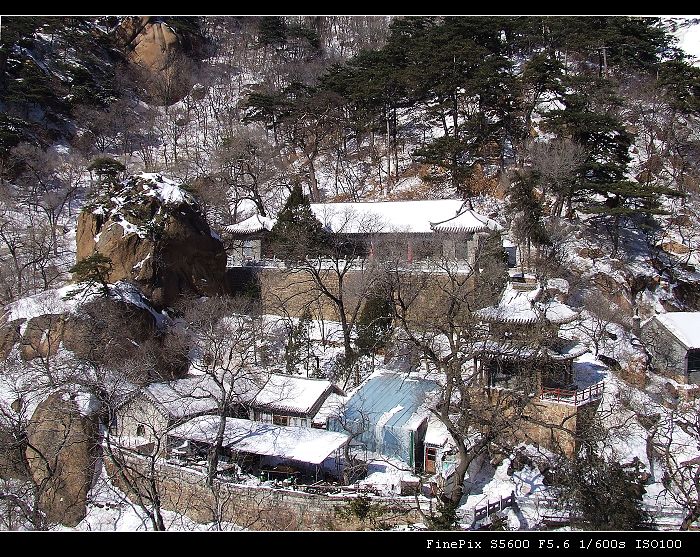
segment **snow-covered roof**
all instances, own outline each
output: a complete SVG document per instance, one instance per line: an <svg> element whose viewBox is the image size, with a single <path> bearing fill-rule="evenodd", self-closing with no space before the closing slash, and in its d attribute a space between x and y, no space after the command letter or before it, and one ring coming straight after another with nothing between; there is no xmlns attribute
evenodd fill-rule
<svg viewBox="0 0 700 557"><path fill-rule="evenodd" d="M429 414L425 404L430 392L438 390L438 385L431 380L410 378L406 374L388 373L381 373L370 378L357 390L346 404L345 417L351 420L360 415L369 421L371 427L378 429L387 428L394 428L410 430L415 430Z"/></svg>
<svg viewBox="0 0 700 557"><path fill-rule="evenodd" d="M658 315L654 318L663 325L667 329L682 343L689 349L696 349L700 348L700 312L672 312Z"/></svg>
<svg viewBox="0 0 700 557"><path fill-rule="evenodd" d="M502 227L495 221L472 210L465 210L456 216L443 222L432 225L433 230L437 232L456 233L470 233L490 230L497 231L501 231Z"/></svg>
<svg viewBox="0 0 700 557"><path fill-rule="evenodd" d="M227 378L224 373L223 379L224 391L211 375L194 375L173 381L153 383L143 388L143 393L171 418L180 419L199 414L213 411L217 409L219 400L226 399L243 404L250 403L260 389L259 385L249 375L241 375L231 378Z"/></svg>
<svg viewBox="0 0 700 557"><path fill-rule="evenodd" d="M387 233L396 232L429 233L436 231L451 232L471 232L493 230L501 231L501 227L494 221L471 210L464 210L464 200L446 199L438 200L387 201L354 203L327 203L311 204L311 209L322 224L332 231L338 233Z"/></svg>
<svg viewBox="0 0 700 557"><path fill-rule="evenodd" d="M200 375L167 382L153 383L143 388L143 393L163 410L170 417L180 419L201 413L215 411L218 406L218 400L222 398L221 390L212 377L205 375Z"/></svg>
<svg viewBox="0 0 700 557"><path fill-rule="evenodd" d="M332 384L328 380L310 379L296 376L271 374L268 380L255 397L253 404L258 407L263 407L267 409L290 412L308 415L316 407L320 405L332 388Z"/></svg>
<svg viewBox="0 0 700 557"><path fill-rule="evenodd" d="M437 200L384 201L351 203L311 203L311 210L319 221L329 230L336 233L357 234L395 233L399 232L422 233L442 232L451 233L469 233L492 230L501 232L502 228L497 222L473 210L465 209L463 200L445 199ZM254 214L238 223L226 226L225 230L232 234L250 234L272 229L277 219Z"/></svg>
<svg viewBox="0 0 700 557"><path fill-rule="evenodd" d="M441 447L445 445L449 441L451 437L447 428L436 416L432 415L429 418L424 440L425 443Z"/></svg>
<svg viewBox="0 0 700 557"><path fill-rule="evenodd" d="M568 306L556 300L549 300L545 302L537 301L542 293L541 289L525 292L516 290L509 284L505 290L498 305L480 309L476 313L479 317L487 321L520 324L531 324L543 320L555 324L560 324L572 322L578 318L579 313Z"/></svg>
<svg viewBox="0 0 700 557"><path fill-rule="evenodd" d="M250 234L260 232L264 230L270 231L277 220L271 218L262 216L258 214L254 214L240 222L232 225L225 226L224 229L231 234Z"/></svg>
<svg viewBox="0 0 700 557"><path fill-rule="evenodd" d="M346 434L313 428L282 426L242 419L226 418L223 446L235 451L280 458L319 465L332 453L346 444L351 438ZM170 435L180 438L207 443L214 443L220 418L216 416L202 416L193 419L171 430Z"/></svg>

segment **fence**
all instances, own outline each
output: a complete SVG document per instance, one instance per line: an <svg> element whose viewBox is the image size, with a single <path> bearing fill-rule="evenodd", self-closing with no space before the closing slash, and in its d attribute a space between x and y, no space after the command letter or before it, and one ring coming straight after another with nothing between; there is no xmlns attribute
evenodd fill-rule
<svg viewBox="0 0 700 557"><path fill-rule="evenodd" d="M491 515L504 509L515 505L515 495L512 491L511 494L505 498L501 497L498 502L491 503L487 501L487 505L480 507L476 507L474 510L474 520L475 522L486 518Z"/></svg>
<svg viewBox="0 0 700 557"><path fill-rule="evenodd" d="M572 404L576 406L592 401L601 397L604 389L604 382L601 381L582 390L574 390L555 388L549 388L545 387L541 388L539 398L546 400L564 403Z"/></svg>

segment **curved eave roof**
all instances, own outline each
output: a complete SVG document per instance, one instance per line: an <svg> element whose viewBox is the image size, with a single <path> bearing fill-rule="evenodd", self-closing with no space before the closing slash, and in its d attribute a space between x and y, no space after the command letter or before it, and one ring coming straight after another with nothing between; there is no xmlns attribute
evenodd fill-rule
<svg viewBox="0 0 700 557"><path fill-rule="evenodd" d="M493 323L506 323L520 325L534 324L540 322L545 322L557 325L573 322L579 318L579 313L564 304L557 302L550 302L546 304L540 304L536 303L526 308L521 297L521 303L517 304L499 306L484 308L475 312L475 314L485 321Z"/></svg>
<svg viewBox="0 0 700 557"><path fill-rule="evenodd" d="M493 220L472 210L466 210L447 220L435 223L431 223L431 229L436 232L453 233L471 233L490 230L500 232L503 230L502 226Z"/></svg>
<svg viewBox="0 0 700 557"><path fill-rule="evenodd" d="M276 220L256 214L240 222L232 225L225 226L224 230L230 234L238 234L242 235L258 233L266 230L270 231L274 225L275 221Z"/></svg>

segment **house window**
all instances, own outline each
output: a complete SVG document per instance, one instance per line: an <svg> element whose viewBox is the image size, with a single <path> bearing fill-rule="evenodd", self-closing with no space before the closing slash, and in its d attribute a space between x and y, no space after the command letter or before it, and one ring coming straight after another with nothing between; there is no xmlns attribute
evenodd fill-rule
<svg viewBox="0 0 700 557"><path fill-rule="evenodd" d="M276 425L285 426L289 425L289 418L286 416L273 415L273 424Z"/></svg>
<svg viewBox="0 0 700 557"><path fill-rule="evenodd" d="M507 260L509 268L514 268L517 264L517 259L516 248L515 246L511 247L509 246L504 248L507 254Z"/></svg>
<svg viewBox="0 0 700 557"><path fill-rule="evenodd" d="M141 437L145 436L145 427L143 424L139 424L137 427L136 431L136 435Z"/></svg>
<svg viewBox="0 0 700 557"><path fill-rule="evenodd" d="M694 349L688 351L688 355L687 357L688 361L687 370L688 373L700 372L700 349Z"/></svg>

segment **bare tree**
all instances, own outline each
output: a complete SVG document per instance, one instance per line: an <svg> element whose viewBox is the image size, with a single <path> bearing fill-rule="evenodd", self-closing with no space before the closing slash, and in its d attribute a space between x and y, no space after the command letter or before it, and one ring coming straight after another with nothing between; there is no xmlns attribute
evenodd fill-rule
<svg viewBox="0 0 700 557"><path fill-rule="evenodd" d="M318 299L339 322L343 337L345 364L350 368L355 358L352 336L361 309L367 298L375 289L381 273L377 259L369 257L373 237L382 227L375 216L362 214L350 210L324 217L333 221L333 232L320 239L307 230L303 222L284 229L282 240L273 241L272 249L287 261L282 273L285 279L293 288L275 293L278 306L294 305L299 308L299 317L306 310L311 310ZM359 383L359 377L356 372L355 383Z"/></svg>
<svg viewBox="0 0 700 557"><path fill-rule="evenodd" d="M696 456L696 451L687 449L700 443L700 414L696 403L686 403L662 416L652 429L650 438L653 457L659 460L664 470L662 482L666 492L677 505L681 507L685 515L679 526L681 530L688 530L700 517L700 459Z"/></svg>
<svg viewBox="0 0 700 557"><path fill-rule="evenodd" d="M535 143L531 148L533 163L533 168L540 176L544 194L551 192L555 195L555 201L551 211L552 216L561 216L566 205L565 214L569 215L571 210L575 173L586 158L586 150L581 146L568 140L557 140L543 143Z"/></svg>
<svg viewBox="0 0 700 557"><path fill-rule="evenodd" d="M462 487L469 464L494 443L506 441L530 396L530 390L521 384L512 389L490 391L485 389L483 373L471 362L480 344L489 338L474 311L495 301L503 285L503 267L493 267L488 260L498 256L484 247L469 266L445 259L426 262L412 271L397 265L387 273L388 285L396 310L395 317L399 331L405 342L417 349L430 374L440 383L440 389L435 398L429 402L429 409L445 426L455 441L458 453L455 474L457 488L451 493L443 495L444 511L448 512L457 506L462 496Z"/></svg>
<svg viewBox="0 0 700 557"><path fill-rule="evenodd" d="M207 463L207 485L211 487L217 475L220 455L224 444L226 423L226 418L244 410L257 391L257 385L260 381L251 370L251 365L254 359L256 336L254 332L255 326L252 322L254 318L242 312L247 309L240 301L226 298L212 298L203 301L199 300L189 306L185 312L185 319L189 331L199 348L191 362L191 369L195 370L208 378L213 387L210 394L215 402L218 425L215 437L208 450Z"/></svg>

